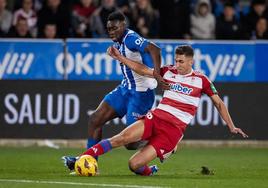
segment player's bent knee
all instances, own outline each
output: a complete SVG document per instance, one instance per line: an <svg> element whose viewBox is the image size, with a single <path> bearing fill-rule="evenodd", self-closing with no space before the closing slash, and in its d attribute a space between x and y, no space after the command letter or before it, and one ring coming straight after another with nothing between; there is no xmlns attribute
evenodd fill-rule
<svg viewBox="0 0 268 188"><path fill-rule="evenodd" d="M145 165L145 162L142 160L138 160L134 158L133 158L131 159L130 159L128 163L129 165L129 169L134 172L138 171L137 170Z"/></svg>
<svg viewBox="0 0 268 188"><path fill-rule="evenodd" d="M131 159L133 160L130 159L128 165L129 165L129 169L133 172L134 172L140 167L141 167L140 163L139 163L135 160Z"/></svg>

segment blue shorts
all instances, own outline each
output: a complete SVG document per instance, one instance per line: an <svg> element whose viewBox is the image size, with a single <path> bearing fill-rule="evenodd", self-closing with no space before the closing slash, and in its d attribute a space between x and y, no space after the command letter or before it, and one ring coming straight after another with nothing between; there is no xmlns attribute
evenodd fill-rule
<svg viewBox="0 0 268 188"><path fill-rule="evenodd" d="M154 101L154 91L149 89L145 92L139 92L132 90L128 90L120 85L104 97L104 101L108 103L116 112L119 118L120 117L121 118L126 115L126 121L127 125L129 125L135 122L140 116L144 115L152 108Z"/></svg>

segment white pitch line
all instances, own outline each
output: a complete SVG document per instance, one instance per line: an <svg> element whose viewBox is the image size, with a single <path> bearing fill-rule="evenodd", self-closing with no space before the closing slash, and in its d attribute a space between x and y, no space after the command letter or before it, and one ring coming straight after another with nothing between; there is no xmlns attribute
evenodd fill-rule
<svg viewBox="0 0 268 188"><path fill-rule="evenodd" d="M135 188L164 188L166 187L154 186L148 186L134 185L110 184L103 184L89 183L71 182L67 182L51 181L33 180L29 180L11 179L0 179L0 182L6 182L23 183L28 183L45 184L54 184L71 185L75 185L88 186L92 186L109 187L118 187Z"/></svg>

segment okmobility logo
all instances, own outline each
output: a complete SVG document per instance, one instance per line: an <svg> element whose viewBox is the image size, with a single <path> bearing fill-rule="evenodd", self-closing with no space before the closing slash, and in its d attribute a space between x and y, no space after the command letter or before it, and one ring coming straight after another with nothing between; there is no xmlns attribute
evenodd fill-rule
<svg viewBox="0 0 268 188"><path fill-rule="evenodd" d="M109 76L112 75L117 77L117 79L121 79L121 69L118 63L112 62L113 60L108 56L104 53L97 52L95 53L90 52L83 54L80 52L73 53L75 54L68 53L67 58L67 66L65 66L66 70L64 70L64 65L63 60L64 58L62 53L56 59L56 67L58 72L62 74L64 73L71 74L75 73L78 76L84 73L88 76L97 75ZM214 54L217 55L213 58L211 54L206 54L201 52L201 49L196 49L194 59L195 57L194 69L201 71L207 75L210 80L214 81L217 77L228 77L230 76L235 77L239 76L243 68L246 58L245 54ZM174 49L171 45L170 48L164 48L163 53L162 60L163 64L174 64L174 57L173 50L169 49Z"/></svg>
<svg viewBox="0 0 268 188"><path fill-rule="evenodd" d="M73 53L67 53L66 58L67 62L64 64L64 54L62 53L57 54L53 57L46 55L45 52L25 52L21 53L13 52L6 52L0 60L0 79L7 77L8 75L17 78L22 78L31 73L32 79L38 78L37 71L30 67L35 63L35 68L36 67L43 67L44 75L48 75L49 71L54 71L53 75L62 75L66 74L67 76L72 74L76 79L88 79L95 80L97 75L99 80L103 79L110 80L120 80L122 75L121 69L119 63L116 63L111 57L107 56L106 52L98 51L83 53L78 51ZM246 65L246 54L237 52L235 53L221 53L215 54L215 52L210 53L204 53L200 48L196 48L194 57L195 61L193 68L196 70L202 71L212 81L224 79L228 77L231 79L239 78L236 81L242 80L241 73ZM162 51L162 60L163 64L174 64L174 53L175 45L167 45ZM54 63L43 65L47 61L54 62ZM35 56L39 56L38 61L35 60ZM38 64L40 64L40 66L36 66ZM52 66L54 67L47 67Z"/></svg>
<svg viewBox="0 0 268 188"><path fill-rule="evenodd" d="M243 54L217 54L216 58L214 59L208 54L202 54L200 49L196 49L195 51L194 60L194 69L202 71L202 72L208 76L211 81L215 80L217 76L239 76L244 64L246 60L246 56ZM202 63L205 63L207 69L202 68Z"/></svg>
<svg viewBox="0 0 268 188"><path fill-rule="evenodd" d="M11 53L7 52L4 56L0 63L0 79L2 79L5 74L10 75L14 74L15 75L21 74L23 75L27 75L34 59L34 54L32 53Z"/></svg>

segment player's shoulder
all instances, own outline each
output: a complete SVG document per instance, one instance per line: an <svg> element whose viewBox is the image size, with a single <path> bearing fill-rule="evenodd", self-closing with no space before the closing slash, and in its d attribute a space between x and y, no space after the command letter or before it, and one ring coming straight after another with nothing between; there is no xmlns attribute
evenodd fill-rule
<svg viewBox="0 0 268 188"><path fill-rule="evenodd" d="M165 65L161 67L161 68L169 70L176 70L176 67L173 65Z"/></svg>
<svg viewBox="0 0 268 188"><path fill-rule="evenodd" d="M148 40L146 39L138 34L138 33L132 30L128 29L125 39L125 42L137 42L137 40L142 41Z"/></svg>
<svg viewBox="0 0 268 188"><path fill-rule="evenodd" d="M207 78L205 74L201 71L197 70L193 70L193 71L192 75L195 76L205 78Z"/></svg>
<svg viewBox="0 0 268 188"><path fill-rule="evenodd" d="M132 51L144 51L144 49L147 45L148 44L148 40L142 37L137 33L132 30L130 30L128 29L127 33L124 39L124 43L128 49L130 49Z"/></svg>
<svg viewBox="0 0 268 188"><path fill-rule="evenodd" d="M199 77L200 78L205 82L209 82L210 83L211 82L209 78L201 71L197 70L193 70L192 76Z"/></svg>
<svg viewBox="0 0 268 188"><path fill-rule="evenodd" d="M127 37L141 37L138 33L130 29L127 29Z"/></svg>
<svg viewBox="0 0 268 188"><path fill-rule="evenodd" d="M161 71L164 73L165 72L170 71L174 73L177 73L177 69L176 68L174 65L165 65L161 67Z"/></svg>

